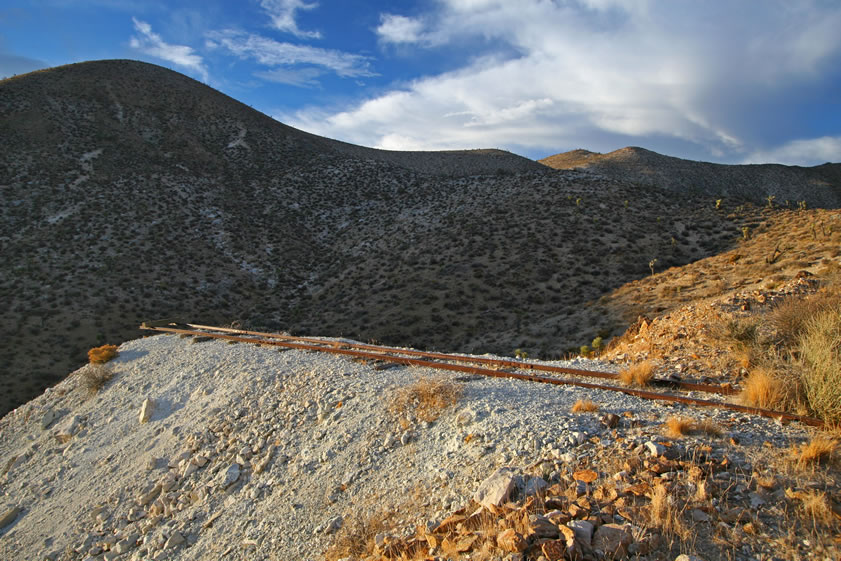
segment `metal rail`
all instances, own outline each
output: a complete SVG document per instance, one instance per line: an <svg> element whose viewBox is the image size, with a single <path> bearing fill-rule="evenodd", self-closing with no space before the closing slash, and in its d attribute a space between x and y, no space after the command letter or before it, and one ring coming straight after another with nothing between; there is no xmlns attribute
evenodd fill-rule
<svg viewBox="0 0 841 561"><path fill-rule="evenodd" d="M290 341L301 341L338 348L343 348L372 351L391 355L396 354L456 362L489 365L493 367L501 367L531 370L613 380L620 379L617 373L595 371L503 359L458 355L398 348L376 345L327 340L309 337L297 337L279 334L193 324L182 324L192 328L228 333L257 336ZM652 386L725 395L732 395L739 392L731 387L664 379L654 379L649 382Z"/></svg>
<svg viewBox="0 0 841 561"><path fill-rule="evenodd" d="M260 333L241 330L184 324L170 328L171 323L162 326L162 322L146 322L141 325L141 329L208 337L246 343L276 346L302 350L322 352L389 362L399 364L454 371L499 378L510 378L533 382L618 392L646 399L680 403L697 406L725 409L782 420L797 421L811 426L824 427L824 422L817 418L723 402L638 389L592 383L578 380L564 379L517 372L510 372L462 364L434 361L343 347L346 343L320 340L311 338L278 335L265 339L241 336L246 334L253 335ZM400 349L390 348L393 353L409 354ZM456 359L466 359L455 355L442 355ZM360 347L387 348L367 345L354 345ZM236 332L240 335L229 335L222 332ZM505 361L521 365L514 361ZM214 333L207 330L219 331Z"/></svg>

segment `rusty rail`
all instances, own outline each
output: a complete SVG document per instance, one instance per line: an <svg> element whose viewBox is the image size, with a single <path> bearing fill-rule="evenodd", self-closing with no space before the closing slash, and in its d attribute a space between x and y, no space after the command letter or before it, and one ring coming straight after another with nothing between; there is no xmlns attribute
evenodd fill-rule
<svg viewBox="0 0 841 561"><path fill-rule="evenodd" d="M582 381L498 370L449 362L440 362L355 349L347 346L363 347L386 348L372 345L352 345L336 341L326 341L312 338L296 337L274 334L259 334L273 336L266 339L257 339L241 335L255 335L259 332L185 324L173 327L160 325L164 322L146 322L141 325L141 329L208 337L246 343L276 346L294 349L329 353L368 359L386 361L398 364L453 371L499 378L510 378L527 381L564 386L570 386L617 392L646 399L725 409L787 421L797 421L810 426L823 427L824 423L819 419L807 416L691 397L631 388L599 384ZM468 358L455 355L442 355L456 360ZM409 354L400 349L390 348L393 353ZM234 332L240 335L229 335L221 332ZM521 365L515 361L503 361ZM441 353L427 353L434 356ZM577 373L577 369L567 369ZM492 361L496 359L481 359ZM207 330L219 331L214 333Z"/></svg>
<svg viewBox="0 0 841 561"><path fill-rule="evenodd" d="M193 324L183 324L190 328L245 335L250 335L288 341L302 341L326 346L370 351L393 355L397 354L456 362L489 365L495 367L504 367L513 368L612 380L618 380L618 374L608 372L594 371L512 360L470 356L465 356L376 345L327 340L309 337L297 337L275 333L270 333ZM739 392L731 387L663 379L654 379L649 382L651 386L724 395L732 395Z"/></svg>

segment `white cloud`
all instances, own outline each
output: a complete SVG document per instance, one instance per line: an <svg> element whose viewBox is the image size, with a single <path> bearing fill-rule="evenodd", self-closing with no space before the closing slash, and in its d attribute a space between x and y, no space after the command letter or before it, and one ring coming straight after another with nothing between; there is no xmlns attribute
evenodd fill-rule
<svg viewBox="0 0 841 561"><path fill-rule="evenodd" d="M381 22L376 31L382 42L398 44L405 43L417 43L423 41L423 32L424 24L419 20L399 15L387 14L381 14L380 19Z"/></svg>
<svg viewBox="0 0 841 561"><path fill-rule="evenodd" d="M412 17L383 13L376 33L383 44L402 45L402 49L424 48L448 56L446 50L480 48L485 56L471 59L459 70L424 77L334 113L311 109L279 116L291 124L319 134L371 146L412 149L462 148L496 146L558 151L594 142L590 149L616 149L615 141L647 145L669 138L700 153L737 161L752 151L752 129L768 118L768 99L783 105L790 90L807 88L841 58L841 6L804 3L794 8L782 0L768 1L677 3L669 1L583 0L558 3L545 0L439 0L435 11Z"/></svg>
<svg viewBox="0 0 841 561"><path fill-rule="evenodd" d="M370 70L369 59L363 56L331 49L326 49L277 41L257 35L234 30L208 32L208 47L223 47L243 59L253 59L265 66L274 67L304 64L324 67L343 77L363 77L376 75Z"/></svg>
<svg viewBox="0 0 841 561"><path fill-rule="evenodd" d="M756 151L745 159L744 163L778 163L792 165L817 165L829 162L837 163L841 161L841 136L825 136L818 138L793 140L774 148Z"/></svg>
<svg viewBox="0 0 841 561"><path fill-rule="evenodd" d="M311 68L291 69L279 68L255 73L255 76L272 82L301 87L315 87L319 85L317 78L324 73L321 69Z"/></svg>
<svg viewBox="0 0 841 561"><path fill-rule="evenodd" d="M267 12L271 19L273 27L278 30L289 33L301 38L312 38L316 39L321 38L321 33L317 31L302 31L298 27L295 17L297 10L311 10L317 7L318 3L308 3L301 0L261 0L260 5Z"/></svg>
<svg viewBox="0 0 841 561"><path fill-rule="evenodd" d="M168 44L156 33L152 31L151 25L136 18L132 18L135 30L140 34L131 37L130 44L132 48L150 56L164 60L191 70L199 74L204 82L208 82L208 72L203 62L203 58L199 55L189 46Z"/></svg>

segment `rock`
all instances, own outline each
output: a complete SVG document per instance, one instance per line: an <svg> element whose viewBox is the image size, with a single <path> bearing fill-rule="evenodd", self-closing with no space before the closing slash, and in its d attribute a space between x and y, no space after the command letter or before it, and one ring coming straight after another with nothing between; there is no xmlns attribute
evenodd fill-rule
<svg viewBox="0 0 841 561"><path fill-rule="evenodd" d="M511 468L505 467L500 468L484 481L480 485L472 497L474 501L486 507L499 506L505 502L510 496L516 485L515 482L517 476Z"/></svg>
<svg viewBox="0 0 841 561"><path fill-rule="evenodd" d="M695 555L683 554L682 554L677 557L676 557L674 561L704 561L704 559Z"/></svg>
<svg viewBox="0 0 841 561"><path fill-rule="evenodd" d="M537 476L528 480L525 486L524 493L527 496L539 495L545 492L549 485L542 477Z"/></svg>
<svg viewBox="0 0 841 561"><path fill-rule="evenodd" d="M752 509L757 509L757 508L766 504L766 500L758 493L750 493L750 504Z"/></svg>
<svg viewBox="0 0 841 561"><path fill-rule="evenodd" d="M665 454L666 450L665 446L662 445L653 441L647 441L644 446L649 452L651 456L655 456L659 457Z"/></svg>
<svg viewBox="0 0 841 561"><path fill-rule="evenodd" d="M239 478L241 473L241 469L239 464L233 462L225 472L219 485L224 489L235 483Z"/></svg>
<svg viewBox="0 0 841 561"><path fill-rule="evenodd" d="M591 522L583 520L575 520L567 524L567 527L573 531L575 540L585 545L589 545L593 538L594 526Z"/></svg>
<svg viewBox="0 0 841 561"><path fill-rule="evenodd" d="M593 535L592 546L595 551L600 551L610 558L621 558L627 556L628 548L633 542L633 536L629 527L617 524L604 524L597 529Z"/></svg>
<svg viewBox="0 0 841 561"><path fill-rule="evenodd" d="M61 443L67 443L79 430L81 423L81 416L75 415L70 418L59 428L55 434L56 439Z"/></svg>
<svg viewBox="0 0 841 561"><path fill-rule="evenodd" d="M411 438L411 432L407 430L402 435L400 440L401 444L405 446L406 445L410 442Z"/></svg>
<svg viewBox="0 0 841 561"><path fill-rule="evenodd" d="M136 533L129 536L125 539L119 542L114 546L113 550L119 554L125 553L135 546L136 543L140 536L140 535Z"/></svg>
<svg viewBox="0 0 841 561"><path fill-rule="evenodd" d="M185 538L181 534L180 532L176 531L167 540L164 545L164 549L170 549L179 545L185 542Z"/></svg>
<svg viewBox="0 0 841 561"><path fill-rule="evenodd" d="M151 419L152 411L154 406L153 401L149 398L144 400L142 405L139 417L139 421L141 424L146 423Z"/></svg>
<svg viewBox="0 0 841 561"><path fill-rule="evenodd" d="M618 424L620 420L618 415L611 413L607 413L601 417L600 422L608 428L615 428Z"/></svg>
<svg viewBox="0 0 841 561"><path fill-rule="evenodd" d="M148 504L156 498L160 493L162 489L162 483L157 483L150 491L146 493L141 495L137 498L137 502L139 506L144 506Z"/></svg>
<svg viewBox="0 0 841 561"><path fill-rule="evenodd" d="M509 528L497 535L497 544L500 549L507 552L519 553L526 549L527 543L521 534L512 528Z"/></svg>
<svg viewBox="0 0 841 561"><path fill-rule="evenodd" d="M4 528L10 524L15 520L22 509L18 505L5 511L0 518L0 528Z"/></svg>
<svg viewBox="0 0 841 561"><path fill-rule="evenodd" d="M707 513L702 510L698 509L693 509L691 512L691 516L694 522L710 522L710 517Z"/></svg>
<svg viewBox="0 0 841 561"><path fill-rule="evenodd" d="M336 516L326 522L323 529L323 533L328 534L333 534L341 528L343 524L343 520L342 516Z"/></svg>
<svg viewBox="0 0 841 561"><path fill-rule="evenodd" d="M42 430L46 430L58 417L57 413L53 410L49 408L44 415L41 422L41 426Z"/></svg>

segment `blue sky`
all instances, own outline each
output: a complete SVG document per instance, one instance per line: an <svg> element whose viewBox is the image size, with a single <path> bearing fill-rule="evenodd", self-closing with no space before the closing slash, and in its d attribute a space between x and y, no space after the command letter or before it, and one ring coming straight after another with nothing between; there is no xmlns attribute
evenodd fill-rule
<svg viewBox="0 0 841 561"><path fill-rule="evenodd" d="M191 76L287 124L328 137L379 148L421 150L497 147L535 159L580 147L603 153L632 144L679 157L726 163L776 162L808 166L841 159L841 3L837 0L411 0L396 2L349 0L182 0L0 0L0 77L84 60L128 58L156 63Z"/></svg>

